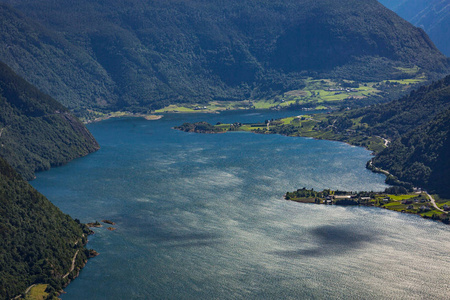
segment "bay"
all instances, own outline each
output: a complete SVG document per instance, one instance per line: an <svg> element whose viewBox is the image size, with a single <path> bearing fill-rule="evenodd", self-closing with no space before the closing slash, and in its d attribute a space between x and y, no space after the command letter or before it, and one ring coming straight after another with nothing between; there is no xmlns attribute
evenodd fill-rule
<svg viewBox="0 0 450 300"><path fill-rule="evenodd" d="M32 184L64 212L84 222L106 219L116 222L115 232L99 227L89 239L88 247L97 250L101 255L90 260L77 279L66 288L62 299L337 299L443 299L449 296L448 282L450 234L447 226L417 217L376 208L324 206L301 204L283 200L283 193L304 187L318 189L370 190L379 191L385 189L384 176L367 171L365 164L370 158L370 151L342 143L276 135L261 135L239 132L220 134L199 134L176 131L171 128L182 123L205 120L209 122L258 122L267 119L302 114L298 112L257 111L253 112L227 112L219 114L169 115L158 121L130 118L108 120L88 126L102 147L98 152L46 172L39 173Z"/></svg>

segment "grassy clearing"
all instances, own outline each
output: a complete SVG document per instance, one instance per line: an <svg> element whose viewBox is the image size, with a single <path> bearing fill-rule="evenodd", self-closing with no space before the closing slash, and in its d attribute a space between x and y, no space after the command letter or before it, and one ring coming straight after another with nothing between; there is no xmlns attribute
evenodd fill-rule
<svg viewBox="0 0 450 300"><path fill-rule="evenodd" d="M279 134L291 136L296 136L309 137L319 139L342 141L354 145L364 147L372 151L377 152L381 151L385 148L384 141L382 138L375 136L365 136L364 134L356 132L353 128L348 131L340 132L336 132L331 128L324 128L318 129L318 125L329 117L325 114L316 114L312 115L303 115L284 118L270 122L269 125L263 123L243 124L240 126L235 126L231 124L227 124L215 125L226 131L230 130L235 131L251 131L257 133L264 133ZM360 124L356 124L355 126L360 126Z"/></svg>
<svg viewBox="0 0 450 300"><path fill-rule="evenodd" d="M26 294L25 299L30 300L42 300L47 299L47 298L49 294L45 292L46 289L48 285L46 284L38 284L36 285L30 289L30 291Z"/></svg>
<svg viewBox="0 0 450 300"><path fill-rule="evenodd" d="M418 196L415 194L412 194L408 195L388 195L391 199L396 201L400 201L413 198Z"/></svg>
<svg viewBox="0 0 450 300"><path fill-rule="evenodd" d="M441 198L439 195L435 194L431 196L435 199L437 206L441 208L442 210L444 205L450 206L450 201L449 199Z"/></svg>
<svg viewBox="0 0 450 300"><path fill-rule="evenodd" d="M402 72L403 73L410 75L415 75L419 73L420 69L418 66L413 66L415 67L407 68L397 67L396 69Z"/></svg>
<svg viewBox="0 0 450 300"><path fill-rule="evenodd" d="M168 113L173 112L171 113L182 112L188 113L191 112L199 112L191 108L183 106L174 105L170 105L166 107L155 111L155 113Z"/></svg>
<svg viewBox="0 0 450 300"><path fill-rule="evenodd" d="M304 81L305 87L301 89L291 90L286 92L271 99L248 100L236 101L211 101L206 104L196 104L170 105L161 109L156 110L155 113L189 113L208 112L208 113L226 110L265 109L289 107L291 105L309 105L318 109L327 109L327 105L348 100L356 101L375 96L387 91L396 84L400 84L405 86L418 84L423 82L427 79L423 74L419 74L419 70L416 66L411 68L398 68L399 71L411 77L410 79L392 80L387 79L379 82L358 83L351 81L343 81L339 82L328 79L320 79L306 78Z"/></svg>

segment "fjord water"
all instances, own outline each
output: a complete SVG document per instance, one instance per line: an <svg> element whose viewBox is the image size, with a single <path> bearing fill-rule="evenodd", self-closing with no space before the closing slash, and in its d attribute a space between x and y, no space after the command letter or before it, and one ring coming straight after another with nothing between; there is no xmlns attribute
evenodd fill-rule
<svg viewBox="0 0 450 300"><path fill-rule="evenodd" d="M98 152L38 175L32 184L64 212L84 222L106 219L116 222L117 231L108 231L106 227L95 229L88 246L101 254L90 260L77 279L68 286L61 299L328 299L332 298L361 299L395 298L442 299L449 296L450 238L449 226L412 216L374 208L323 206L290 202L282 199L283 193L299 188L361 190L381 190L385 189L384 176L365 170L365 162L371 158L367 150L342 143L276 135L261 135L238 132L222 134L199 134L176 131L171 128L186 121L233 122L251 122L300 113L278 112L232 113L219 114L169 115L158 121L147 121L143 119L116 119L88 125L102 148Z"/></svg>

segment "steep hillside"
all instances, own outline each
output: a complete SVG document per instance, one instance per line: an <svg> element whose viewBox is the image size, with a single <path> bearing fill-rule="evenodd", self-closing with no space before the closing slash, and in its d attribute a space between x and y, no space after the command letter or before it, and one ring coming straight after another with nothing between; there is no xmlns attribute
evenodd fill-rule
<svg viewBox="0 0 450 300"><path fill-rule="evenodd" d="M390 146L380 153L373 160L373 164L378 167L385 169L403 181L410 182L417 186L423 186L432 191L445 196L450 185L450 174L449 170L450 166L450 109L440 114L430 122L426 124L408 132L392 142Z"/></svg>
<svg viewBox="0 0 450 300"><path fill-rule="evenodd" d="M47 94L51 95L61 103L72 108L95 107L99 109L105 106L114 104L118 97L114 93L115 85L105 70L83 49L68 41L61 35L27 18L23 14L4 4L0 4L0 60L10 66L18 74Z"/></svg>
<svg viewBox="0 0 450 300"><path fill-rule="evenodd" d="M25 291L28 286L35 283L49 284L48 292L53 294L64 286L76 275L87 259L88 251L84 248L87 238L88 228L76 222L68 216L64 214L18 175L1 157L0 160L0 299L11 299ZM71 268L73 258L75 262L72 272Z"/></svg>
<svg viewBox="0 0 450 300"><path fill-rule="evenodd" d="M341 118L346 119L350 119L354 122L358 119L359 126L358 130L370 135L381 135L390 139L394 139L429 122L440 113L444 111L450 107L450 75L442 79L427 86L423 86L413 92L409 95L385 104L375 105L361 109L348 112ZM365 123L367 127L360 126Z"/></svg>
<svg viewBox="0 0 450 300"><path fill-rule="evenodd" d="M402 17L416 26L424 29L428 34L435 44L445 55L450 56L450 4L448 0L380 0L381 3L394 11Z"/></svg>
<svg viewBox="0 0 450 300"><path fill-rule="evenodd" d="M86 155L99 149L98 144L90 133L80 121L70 114L68 110L55 100L45 94L18 76L7 66L1 63L0 65L0 155L26 179L32 179L35 171L45 170L53 166L61 165L75 158Z"/></svg>
<svg viewBox="0 0 450 300"><path fill-rule="evenodd" d="M412 26L374 0L356 0L334 1L329 0L223 1L185 0L151 1L134 0L92 1L53 1L7 0L10 4L30 18L40 22L92 58L108 75L91 82L96 86L113 87L111 91L117 98L118 102L100 102L112 109L127 109L137 111L159 108L171 103L190 102L200 102L210 100L235 100L270 97L274 93L297 89L302 85L305 76L345 78L361 81L401 78L411 76L398 67L411 67L416 65L429 74L446 72L449 62L435 47L423 31ZM90 104L97 103L96 96L80 85ZM97 69L97 65L91 64L89 75ZM74 108L79 107L78 103L70 102L69 107ZM30 73L38 73L37 68L29 68ZM17 66L21 62L10 60Z"/></svg>

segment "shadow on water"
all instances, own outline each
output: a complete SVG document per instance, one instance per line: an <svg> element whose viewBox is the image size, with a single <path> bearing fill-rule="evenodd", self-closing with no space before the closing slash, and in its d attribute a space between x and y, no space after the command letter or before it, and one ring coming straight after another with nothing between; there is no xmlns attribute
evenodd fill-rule
<svg viewBox="0 0 450 300"><path fill-rule="evenodd" d="M360 249L379 239L378 235L364 233L359 229L348 226L335 226L328 225L324 226L320 226L310 230L310 234L313 242L317 243L317 247L313 248L281 251L275 251L273 254L288 258L299 258L303 256L313 257L340 255L356 249Z"/></svg>
<svg viewBox="0 0 450 300"><path fill-rule="evenodd" d="M169 232L161 232L156 234L152 239L153 243L154 241L158 247L169 248L197 247L208 246L216 245L222 242L219 240L220 236L216 234L204 233L187 233L185 234Z"/></svg>

